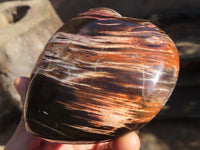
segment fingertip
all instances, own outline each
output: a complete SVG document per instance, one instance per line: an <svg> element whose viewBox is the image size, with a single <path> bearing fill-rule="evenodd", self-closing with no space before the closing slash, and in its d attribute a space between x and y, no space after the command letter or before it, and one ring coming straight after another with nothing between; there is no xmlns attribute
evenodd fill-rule
<svg viewBox="0 0 200 150"><path fill-rule="evenodd" d="M25 99L25 98L29 83L29 78L25 77L19 77L15 79L14 84L14 85L22 100L23 103Z"/></svg>
<svg viewBox="0 0 200 150"><path fill-rule="evenodd" d="M28 77L19 76L21 77L17 77L14 81L14 85L17 86L21 84L22 82L26 82L30 80L29 79Z"/></svg>
<svg viewBox="0 0 200 150"><path fill-rule="evenodd" d="M125 135L121 137L120 137L114 141L113 142L112 144L113 150L139 150L140 148L140 140L138 136L135 132L132 132L128 133Z"/></svg>
<svg viewBox="0 0 200 150"><path fill-rule="evenodd" d="M14 86L17 88L20 83L21 79L21 77L17 77L14 81Z"/></svg>

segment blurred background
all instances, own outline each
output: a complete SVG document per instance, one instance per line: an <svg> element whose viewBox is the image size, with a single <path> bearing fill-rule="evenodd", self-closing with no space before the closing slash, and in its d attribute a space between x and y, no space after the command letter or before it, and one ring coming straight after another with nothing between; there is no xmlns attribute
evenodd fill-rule
<svg viewBox="0 0 200 150"><path fill-rule="evenodd" d="M92 8L99 7L106 7L114 9L124 16L146 19L154 23L167 33L175 42L180 56L180 73L177 85L167 104L161 112L146 126L139 131L139 135L141 139L141 150L200 150L200 18L200 0L169 0L165 1L157 0L20 0L0 0L0 150L2 149L14 132L20 118L22 111L22 106L19 99L19 96L14 88L13 83L14 79L19 76L29 76L32 70L37 58L50 37L63 23L80 13Z"/></svg>

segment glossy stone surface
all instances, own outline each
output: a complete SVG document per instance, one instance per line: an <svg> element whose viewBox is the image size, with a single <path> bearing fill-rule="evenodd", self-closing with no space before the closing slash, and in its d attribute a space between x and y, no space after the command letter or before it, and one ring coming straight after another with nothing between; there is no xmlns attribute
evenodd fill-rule
<svg viewBox="0 0 200 150"><path fill-rule="evenodd" d="M133 18L121 17L121 15L112 10L104 8L93 9L81 14L63 25L52 37L47 44L44 51L38 60L31 77L31 81L27 95L26 100L24 113L27 130L33 134L52 141L68 143L89 143L114 139L124 134L133 130L137 130L152 119L160 110L168 99L173 90L177 80L179 68L179 60L177 51L173 42L165 33L149 22Z"/></svg>

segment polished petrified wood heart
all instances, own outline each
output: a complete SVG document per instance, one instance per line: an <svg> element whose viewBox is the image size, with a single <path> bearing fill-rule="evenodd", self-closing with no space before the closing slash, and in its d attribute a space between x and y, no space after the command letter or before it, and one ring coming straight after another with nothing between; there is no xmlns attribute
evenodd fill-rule
<svg viewBox="0 0 200 150"><path fill-rule="evenodd" d="M131 18L123 17L113 10L104 8L93 9L81 14L64 24L52 37L47 44L44 51L38 60L31 77L31 81L26 99L24 114L26 123L27 130L31 133L40 137L58 142L72 143L88 143L114 139L130 131L138 129L151 120L157 114L168 99L176 83L179 69L179 60L176 48L172 40L162 31L148 21Z"/></svg>

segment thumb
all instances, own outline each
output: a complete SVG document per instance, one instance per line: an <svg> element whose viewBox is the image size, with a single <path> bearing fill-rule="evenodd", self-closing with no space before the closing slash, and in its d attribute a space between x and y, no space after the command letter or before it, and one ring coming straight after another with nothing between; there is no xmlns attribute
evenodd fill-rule
<svg viewBox="0 0 200 150"><path fill-rule="evenodd" d="M140 140L137 134L133 131L133 132L128 133L124 135L113 141L112 141L105 143L99 143L96 147L97 150L139 150L140 148Z"/></svg>
<svg viewBox="0 0 200 150"><path fill-rule="evenodd" d="M131 132L127 134L122 136L123 137L120 137L117 139L113 141L112 145L112 149L115 150L139 150L140 148L140 140L138 136L135 132Z"/></svg>

